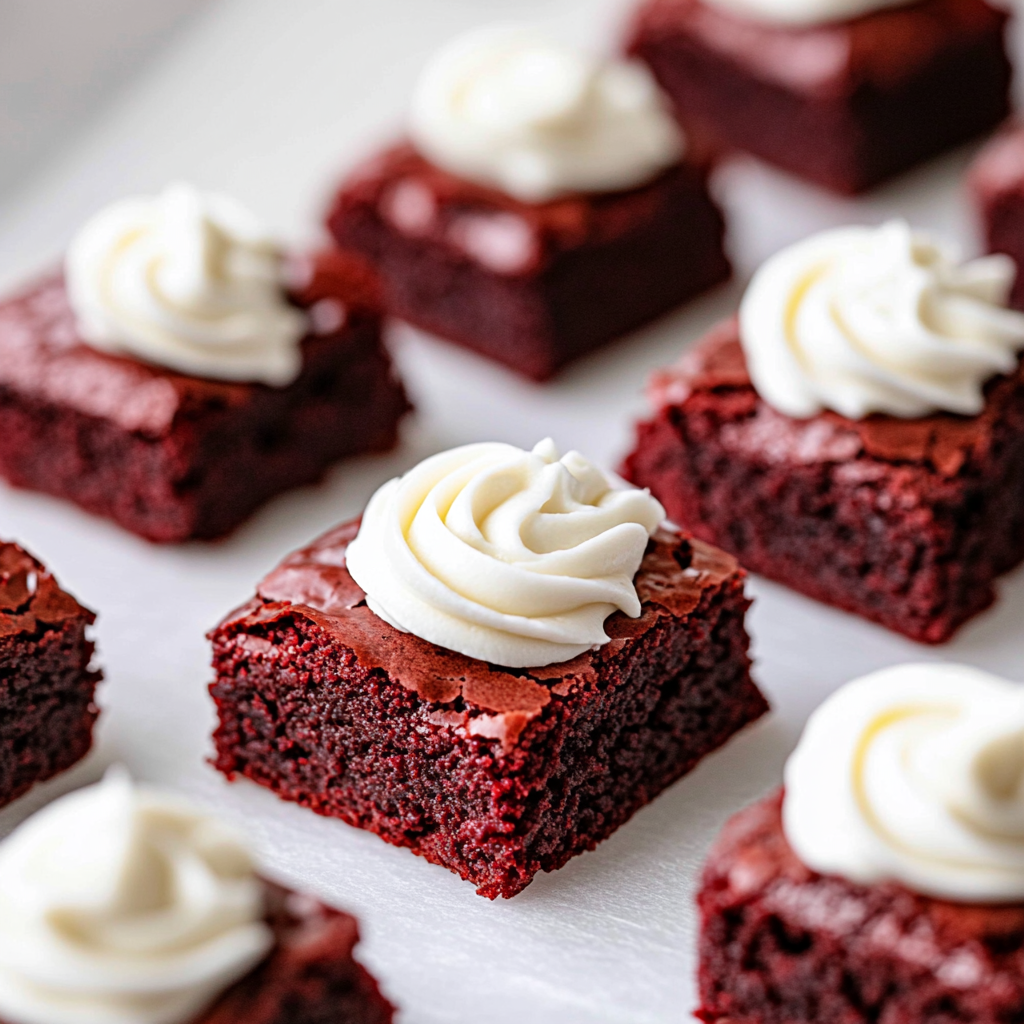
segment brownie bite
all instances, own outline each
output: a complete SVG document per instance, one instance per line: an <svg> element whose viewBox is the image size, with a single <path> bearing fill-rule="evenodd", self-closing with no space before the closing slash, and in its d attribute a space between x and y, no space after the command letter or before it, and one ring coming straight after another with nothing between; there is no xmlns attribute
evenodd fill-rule
<svg viewBox="0 0 1024 1024"><path fill-rule="evenodd" d="M855 858L857 879L840 870L809 867L787 836L798 827L788 807L794 789L788 787L733 817L709 853L697 900L701 919L698 1017L709 1024L867 1024L879 1021L921 1024L993 1024L1024 1019L1024 906L1020 886L1020 838L982 835L962 861L936 843L887 859L884 871ZM932 805L927 786L908 778L918 810L927 810L927 820L941 823L940 838L959 831L977 837L970 823L961 823L947 808ZM950 723L949 689L936 679L923 678L918 697L927 707L927 690L937 681L946 707L915 716L933 743L946 741L941 729ZM825 813L823 828L834 829L830 846L845 844L863 854L863 835L843 829L841 821ZM905 666L879 674L877 685L902 692L901 681L910 670L926 676L927 666ZM839 788L832 794L832 776L816 797L845 805L849 798ZM1002 707L1019 727L1020 697L1010 696L1011 707ZM875 746L886 743L884 732L900 728L898 712L874 740ZM978 878L999 880L1006 892L985 891ZM909 759L926 745L919 735L911 739ZM925 883L923 873L934 855L936 877ZM1007 862L984 861L1000 845ZM908 823L899 839L920 840ZM815 789L813 781L797 778L799 790ZM978 679L967 669L963 686L974 686ZM908 866L915 854L921 858L913 871Z"/></svg>
<svg viewBox="0 0 1024 1024"><path fill-rule="evenodd" d="M989 252L1006 254L1014 260L1018 268L1024 268L1024 126L1014 126L994 140L983 150L972 167L969 179L971 195L981 221L984 236ZM1024 310L1024 273L1018 273L1011 299L1014 308Z"/></svg>
<svg viewBox="0 0 1024 1024"><path fill-rule="evenodd" d="M395 1011L354 955L360 932L355 917L270 881L257 874L243 837L211 815L167 790L134 784L122 768L114 767L101 782L58 799L24 822L0 844L0 1023L59 1020L65 1024L159 1021L163 1024L390 1024Z"/></svg>
<svg viewBox="0 0 1024 1024"><path fill-rule="evenodd" d="M864 11L852 17L827 18L827 8L852 5L802 5L820 10L824 17L788 21L775 9L801 7L762 0L644 0L629 29L628 52L645 60L675 103L679 118L691 131L723 147L748 152L797 175L840 193L858 193L995 127L1010 113L1011 66L1004 41L1008 14L982 0L919 0L909 3L868 2L856 6Z"/></svg>
<svg viewBox="0 0 1024 1024"><path fill-rule="evenodd" d="M509 66L536 59L541 67L566 67L563 75L573 82L582 56L560 50L519 30L470 36L468 44L493 55L488 69L475 65L463 71L464 39L426 74L413 114L413 142L400 143L357 169L342 186L326 219L339 246L366 255L382 275L389 311L418 326L542 381L564 364L662 315L730 277L730 266L723 250L724 219L707 189L707 164L693 152L687 154L660 96L638 65L616 64L604 69L596 61L587 64L584 84L563 107L561 71L549 83L556 110L531 112L527 76L508 74ZM462 88L481 103L504 92L501 117L453 125L432 110L450 104L458 121L458 97L447 92ZM457 64L458 83L431 87L440 72L454 76L448 65ZM467 152L466 136L482 151Z"/></svg>
<svg viewBox="0 0 1024 1024"><path fill-rule="evenodd" d="M91 667L94 645L86 634L96 617L62 589L46 567L14 543L0 541L0 806L7 804L41 782L72 766L90 751L94 723L99 713L93 697L102 674Z"/></svg>
<svg viewBox="0 0 1024 1024"><path fill-rule="evenodd" d="M352 521L288 558L260 584L255 598L223 621L212 634L216 678L210 689L218 710L215 765L229 777L242 775L324 815L340 818L457 872L488 898L515 896L542 870L553 871L602 840L704 757L768 709L750 678L742 571L730 557L684 535L658 528L647 543L635 580L638 616L617 611L604 624L607 641L559 663L516 669L457 652L391 625L372 610L367 595L348 572L347 553L361 526ZM545 660L531 650L523 660Z"/></svg>
<svg viewBox="0 0 1024 1024"><path fill-rule="evenodd" d="M379 290L371 270L353 257L326 250L290 260L282 271L289 278L277 314L297 317L294 342L267 354L290 365L270 364L264 380L260 332L277 328L262 323L263 311L252 312L254 339L234 337L249 326L245 291L240 287L239 309L221 310L235 295L211 298L216 314L202 308L181 327L163 310L116 309L130 333L87 342L82 336L83 322L64 276L53 275L0 304L0 474L12 484L65 498L154 542L217 538L231 531L271 497L287 489L317 481L334 462L355 454L385 451L396 443L397 425L409 406L382 342ZM214 336L201 346L192 336L221 318L225 337ZM231 365L232 349L239 349L239 366ZM109 277L120 283L117 269Z"/></svg>
<svg viewBox="0 0 1024 1024"><path fill-rule="evenodd" d="M673 519L704 540L729 550L747 568L819 600L862 616L924 643L946 642L961 624L993 603L995 579L1024 560L1024 374L1012 349L1024 343L1024 325L1012 324L1022 340L1010 344L1008 372L990 377L977 394L982 406L976 416L938 410L914 417L879 413L844 415L828 407L810 415L790 415L773 405L753 384L739 321L733 319L716 328L675 366L655 375L649 389L653 414L638 426L635 445L622 470L628 479L653 491Z"/></svg>

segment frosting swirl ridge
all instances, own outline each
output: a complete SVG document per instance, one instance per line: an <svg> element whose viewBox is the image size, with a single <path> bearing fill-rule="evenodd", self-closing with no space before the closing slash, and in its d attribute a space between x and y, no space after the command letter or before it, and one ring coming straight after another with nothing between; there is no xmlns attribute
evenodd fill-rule
<svg viewBox="0 0 1024 1024"><path fill-rule="evenodd" d="M65 267L68 294L83 340L100 350L134 356L186 374L215 379L262 382L276 387L290 384L302 369L299 342L307 328L307 316L288 302L285 287L282 253L250 213L227 196L200 193L189 185L175 184L155 198L139 197L117 201L96 214L83 226L68 250Z"/></svg>
<svg viewBox="0 0 1024 1024"><path fill-rule="evenodd" d="M895 221L878 228L850 227L824 232L784 250L766 262L752 280L740 308L740 333L752 380L761 397L780 412L796 418L809 418L828 408L854 420L878 413L913 419L940 411L973 416L984 408L984 386L993 376L1013 372L1024 344L1024 315L1006 308L1016 271L1012 260L999 254L961 263L928 236L913 231L905 222Z"/></svg>
<svg viewBox="0 0 1024 1024"><path fill-rule="evenodd" d="M268 954L274 938L263 918L263 885L254 874L247 853L235 834L178 798L153 788L135 787L124 773L113 769L102 782L57 800L16 829L0 846L0 1017L15 1024L185 1024Z"/></svg>
<svg viewBox="0 0 1024 1024"><path fill-rule="evenodd" d="M651 73L637 61L604 61L560 44L525 26L501 25L472 31L450 43L429 63L414 94L410 127L413 140L424 157L457 176L500 190L526 203L544 202L570 192L609 192L642 186L683 156L683 138Z"/></svg>
<svg viewBox="0 0 1024 1024"><path fill-rule="evenodd" d="M925 895L962 902L996 903L1024 901L1024 687L961 665L907 664L875 673L844 686L815 712L785 770L784 829L791 846L805 864L819 873L837 874L864 885L891 879Z"/></svg>
<svg viewBox="0 0 1024 1024"><path fill-rule="evenodd" d="M664 517L662 506L645 490L614 488L606 475L574 451L560 459L553 442L546 439L529 452L501 443L470 444L429 458L403 476L384 485L370 500L358 535L346 552L349 572L366 594L369 607L392 626L464 655L507 667L538 667L565 661L609 641L603 622L618 609L635 618L642 610L633 582L650 538Z"/></svg>

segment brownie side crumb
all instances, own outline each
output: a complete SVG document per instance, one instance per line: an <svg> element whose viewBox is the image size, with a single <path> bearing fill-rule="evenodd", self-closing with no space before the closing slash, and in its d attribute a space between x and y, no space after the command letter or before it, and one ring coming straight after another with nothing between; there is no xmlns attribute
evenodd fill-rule
<svg viewBox="0 0 1024 1024"><path fill-rule="evenodd" d="M0 544L0 806L12 801L36 784L65 770L85 756L91 748L93 725L99 713L93 696L102 674L90 668L95 647L85 633L96 617L61 589L45 567L15 544Z"/></svg>

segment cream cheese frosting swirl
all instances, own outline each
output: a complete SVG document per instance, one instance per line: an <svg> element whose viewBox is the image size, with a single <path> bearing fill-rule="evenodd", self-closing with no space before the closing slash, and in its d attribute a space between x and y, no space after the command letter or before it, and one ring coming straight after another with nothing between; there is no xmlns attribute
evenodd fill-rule
<svg viewBox="0 0 1024 1024"><path fill-rule="evenodd" d="M503 443L470 444L429 458L402 477L385 484L369 502L358 535L347 551L347 566L353 578L366 593L370 609L397 628L469 657L508 667L539 667L567 660L609 642L603 623L616 609L638 618L642 608L633 583L651 536L664 518L664 509L648 492L629 487L616 489L606 475L574 451L560 459L553 442L546 439L529 452Z"/></svg>
<svg viewBox="0 0 1024 1024"><path fill-rule="evenodd" d="M884 670L846 685L816 710L785 770L784 830L798 858L816 872L839 875L864 885L892 879L924 895L962 902L996 903L1024 901L1024 687L963 665L910 664Z"/></svg>
<svg viewBox="0 0 1024 1024"><path fill-rule="evenodd" d="M570 192L606 192L640 187L683 156L683 138L651 73L639 62L603 61L558 43L525 26L503 25L473 31L450 43L427 65L413 97L410 130L415 145L428 160L458 176L502 191L526 203L541 203Z"/></svg>
<svg viewBox="0 0 1024 1024"><path fill-rule="evenodd" d="M263 888L239 839L223 825L167 792L133 785L125 773L113 770L102 783L65 796L32 817L0 845L0 1018L12 1024L185 1024L268 954L274 937L263 919Z"/></svg>
<svg viewBox="0 0 1024 1024"><path fill-rule="evenodd" d="M855 420L877 412L910 419L940 411L973 416L984 408L984 386L993 376L1013 372L1024 344L1024 315L1005 308L1016 273L1013 261L997 254L961 264L933 240L897 220L880 227L850 227L824 232L789 248L767 261L755 276L741 303L740 334L752 381L760 396L778 411L796 418L809 418L827 408Z"/></svg>
<svg viewBox="0 0 1024 1024"><path fill-rule="evenodd" d="M68 293L82 339L95 348L117 354L126 354L190 375L215 379L262 382L276 387L291 384L301 369L300 341L307 328L307 316L288 302L284 284L284 264L279 249L249 212L226 196L200 193L188 185L172 185L159 196L124 199L103 209L85 224L69 248L65 268Z"/></svg>
<svg viewBox="0 0 1024 1024"><path fill-rule="evenodd" d="M703 0L711 6L718 7L740 16L764 23L795 27L807 27L852 20L879 10L908 5L916 0Z"/></svg>

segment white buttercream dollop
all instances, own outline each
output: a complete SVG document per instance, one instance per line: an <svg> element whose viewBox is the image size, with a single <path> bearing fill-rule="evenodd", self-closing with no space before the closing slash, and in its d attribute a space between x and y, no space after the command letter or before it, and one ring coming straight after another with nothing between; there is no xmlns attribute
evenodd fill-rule
<svg viewBox="0 0 1024 1024"><path fill-rule="evenodd" d="M65 267L67 290L81 337L93 347L116 354L127 354L190 375L215 379L262 382L276 387L290 384L302 369L299 342L307 328L307 316L288 302L284 284L284 264L280 250L249 212L226 196L201 193L186 184L171 185L159 197L135 197L116 202L100 211L85 224L69 247Z"/></svg>
<svg viewBox="0 0 1024 1024"><path fill-rule="evenodd" d="M879 10L910 5L916 0L703 0L709 5L752 20L768 24L793 27L808 27L852 20Z"/></svg>
<svg viewBox="0 0 1024 1024"><path fill-rule="evenodd" d="M12 1024L186 1024L269 953L274 937L264 918L264 890L239 839L221 823L174 796L153 788L135 787L125 773L112 770L103 782L59 799L28 820L0 845L0 1018Z"/></svg>
<svg viewBox="0 0 1024 1024"><path fill-rule="evenodd" d="M604 61L557 43L528 27L504 25L473 31L448 44L428 65L413 96L410 130L415 145L428 160L458 176L502 191L526 203L540 203L570 192L607 192L640 187L683 156L683 137L651 73L637 61Z"/></svg>
<svg viewBox="0 0 1024 1024"><path fill-rule="evenodd" d="M791 847L808 868L866 885L891 879L925 895L963 902L999 903L1024 901L1024 686L960 665L910 664L884 670L848 684L826 701L812 716L785 773L784 828Z"/></svg>
<svg viewBox="0 0 1024 1024"><path fill-rule="evenodd" d="M1024 344L1024 315L1006 308L1016 271L1012 259L997 254L961 264L929 237L912 231L905 222L895 221L880 227L851 227L827 231L788 248L767 261L753 278L740 307L740 334L752 381L760 396L778 411L796 418L809 418L828 408L854 420L877 412L912 419L940 411L972 416L984 409L984 386L993 376L1013 372Z"/></svg>
<svg viewBox="0 0 1024 1024"><path fill-rule="evenodd" d="M560 459L553 442L546 439L529 452L504 443L472 444L433 456L378 490L366 509L359 534L347 551L347 566L353 578L366 593L370 609L397 628L469 657L508 667L539 667L564 661L609 642L603 623L616 609L638 618L642 608L633 582L651 536L664 518L664 509L648 492L631 487L615 488L607 476L575 451Z"/></svg>

